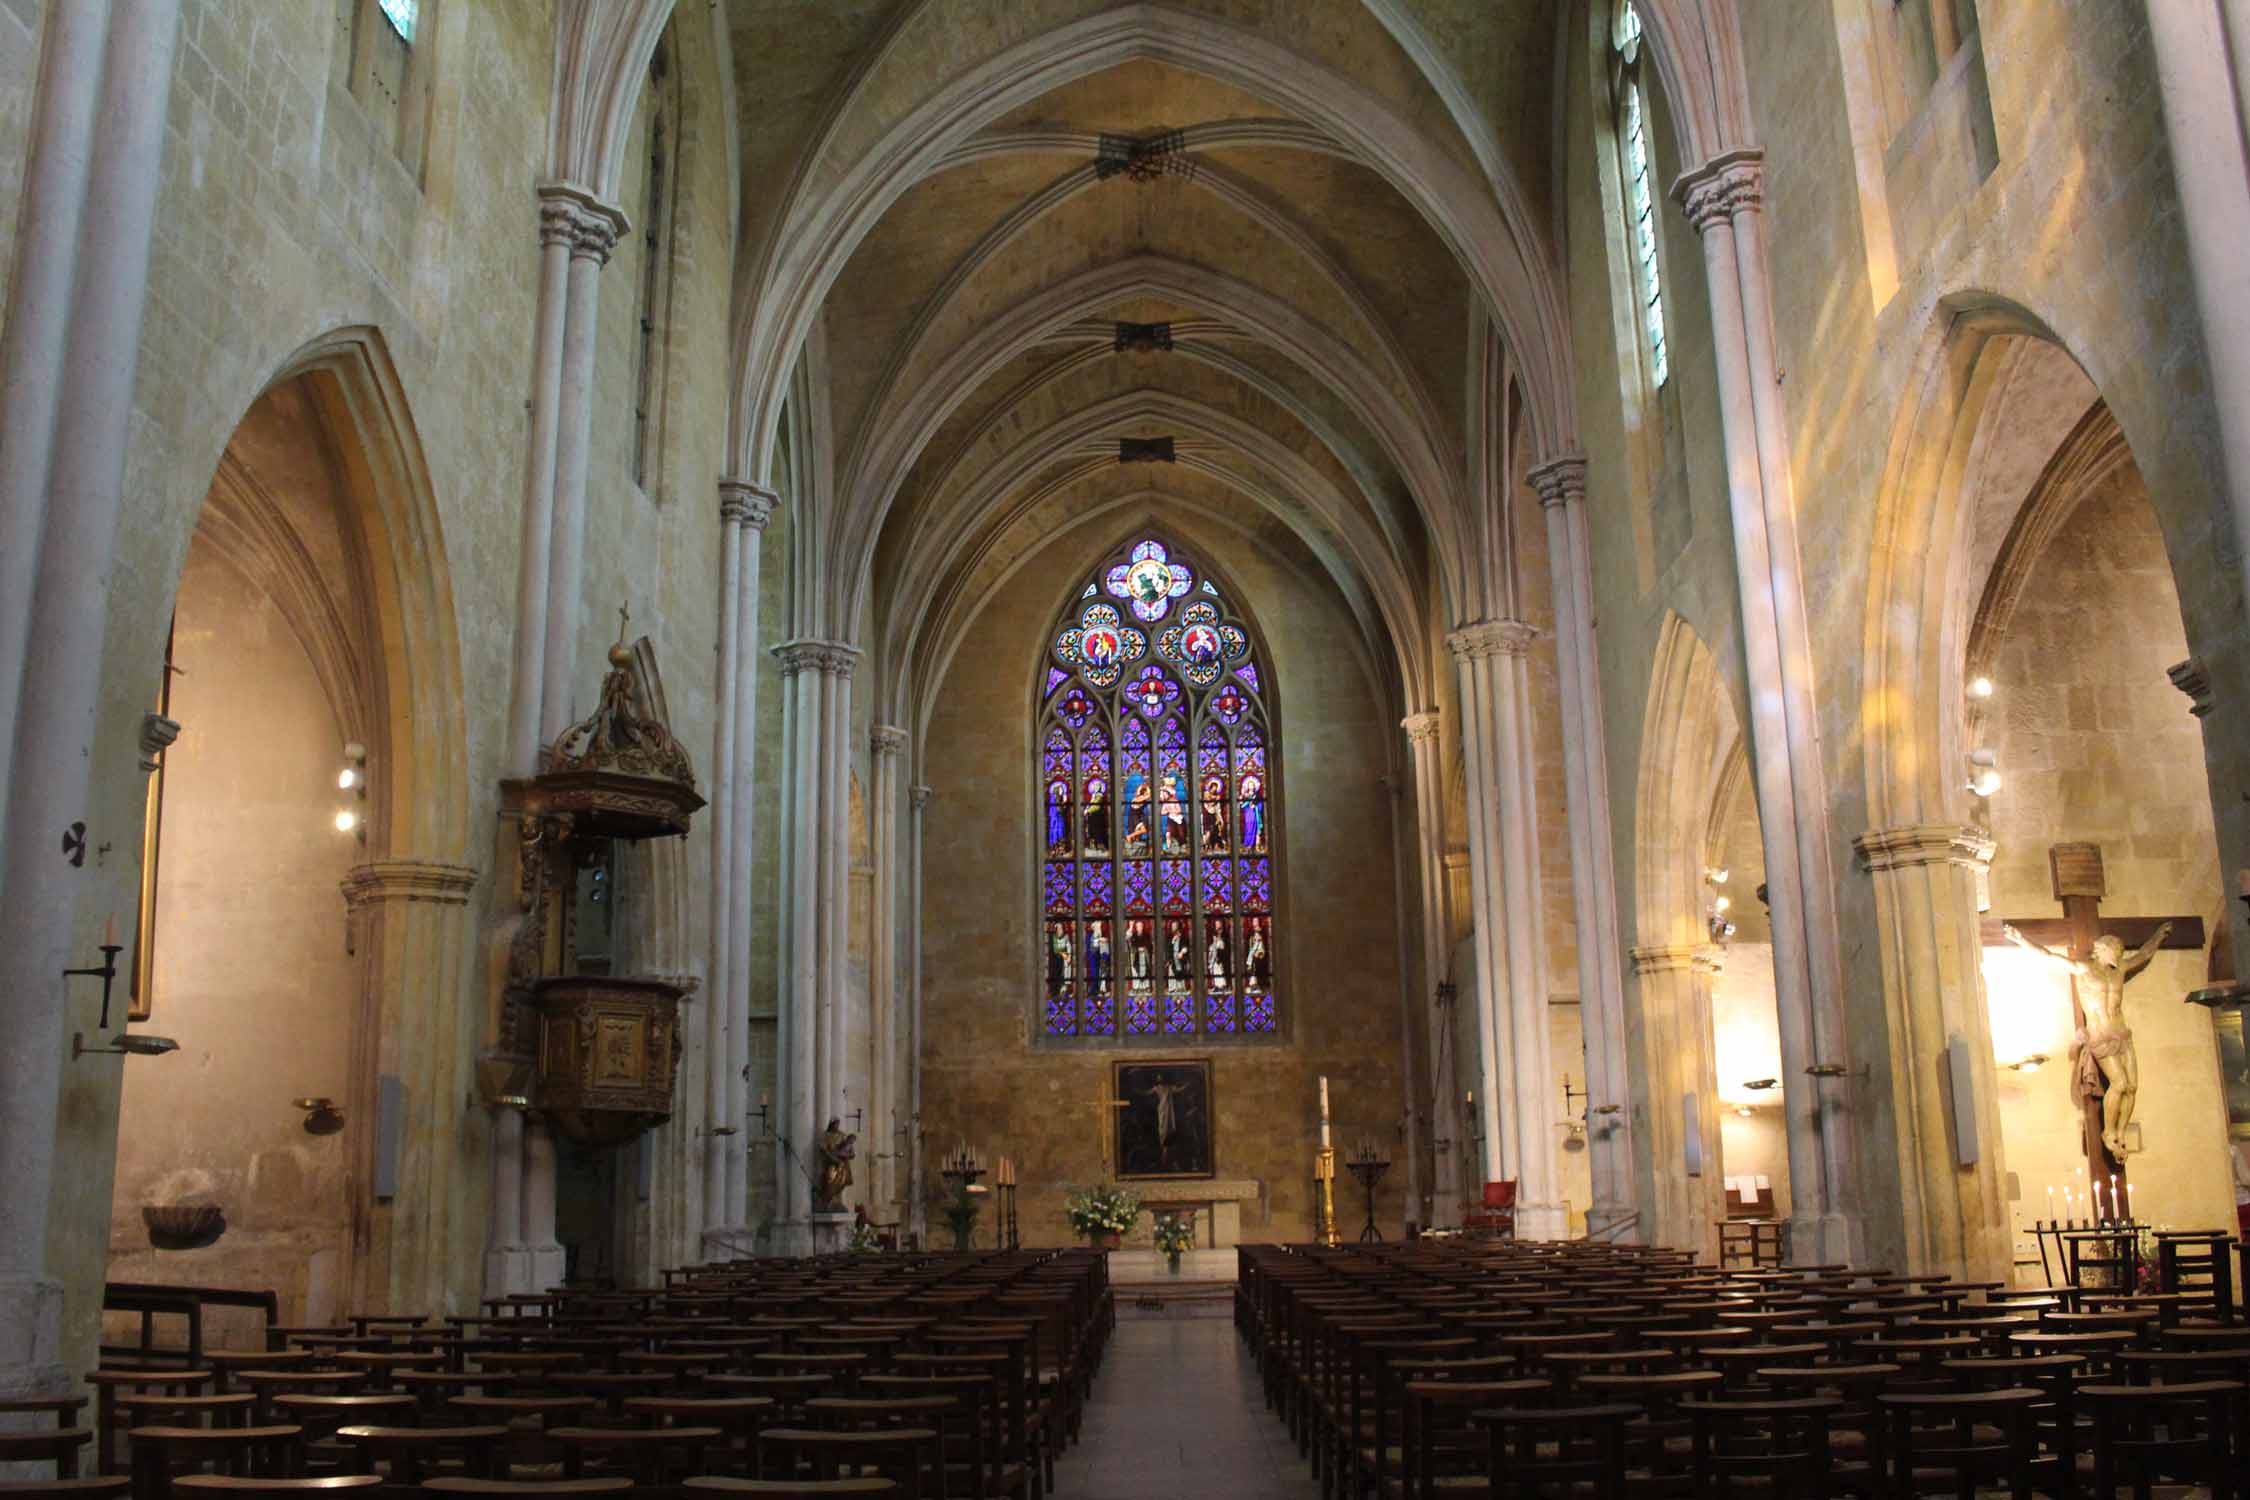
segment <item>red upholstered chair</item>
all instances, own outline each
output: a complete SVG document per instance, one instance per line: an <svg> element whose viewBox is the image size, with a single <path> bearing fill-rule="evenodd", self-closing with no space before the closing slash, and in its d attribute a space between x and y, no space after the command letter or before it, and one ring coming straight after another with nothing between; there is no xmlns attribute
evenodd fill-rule
<svg viewBox="0 0 2250 1500"><path fill-rule="evenodd" d="M1487 1181L1484 1185L1481 1211L1464 1215L1464 1229L1498 1238L1513 1238L1515 1230L1515 1209L1517 1185L1515 1180Z"/></svg>

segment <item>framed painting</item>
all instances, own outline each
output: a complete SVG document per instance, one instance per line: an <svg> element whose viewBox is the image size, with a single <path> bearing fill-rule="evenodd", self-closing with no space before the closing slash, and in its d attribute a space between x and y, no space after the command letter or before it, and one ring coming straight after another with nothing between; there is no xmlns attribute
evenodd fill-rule
<svg viewBox="0 0 2250 1500"><path fill-rule="evenodd" d="M1112 1098L1121 1104L1116 1110L1114 1158L1118 1180L1209 1177L1215 1176L1215 1124L1209 1059L1113 1063Z"/></svg>
<svg viewBox="0 0 2250 1500"><path fill-rule="evenodd" d="M2230 1137L2237 1141L2250 1139L2250 1051L2246 1051L2243 1012L2237 1005L2213 1009L2213 1013L2223 1097L2227 1113Z"/></svg>

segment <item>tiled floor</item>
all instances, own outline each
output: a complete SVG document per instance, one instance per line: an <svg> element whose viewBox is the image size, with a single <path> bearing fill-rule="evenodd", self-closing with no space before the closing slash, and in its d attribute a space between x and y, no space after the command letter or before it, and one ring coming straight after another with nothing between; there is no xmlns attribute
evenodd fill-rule
<svg viewBox="0 0 2250 1500"><path fill-rule="evenodd" d="M1310 1500L1319 1492L1282 1423L1266 1409L1255 1368L1229 1320L1122 1320L1103 1361L1084 1420L1083 1440L1058 1463L1055 1500Z"/></svg>

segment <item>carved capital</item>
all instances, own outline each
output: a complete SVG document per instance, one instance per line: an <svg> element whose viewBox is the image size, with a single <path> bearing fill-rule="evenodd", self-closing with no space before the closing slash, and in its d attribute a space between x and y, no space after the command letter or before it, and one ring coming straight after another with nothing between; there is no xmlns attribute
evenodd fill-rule
<svg viewBox="0 0 2250 1500"><path fill-rule="evenodd" d="M788 678L809 670L844 679L850 679L860 655L859 649L846 643L806 638L782 643L769 649L779 664L781 676Z"/></svg>
<svg viewBox="0 0 2250 1500"><path fill-rule="evenodd" d="M1583 454L1569 453L1532 468L1527 475L1545 509L1583 501L1585 493L1587 461Z"/></svg>
<svg viewBox="0 0 2250 1500"><path fill-rule="evenodd" d="M365 863L352 867L339 883L348 907L354 908L393 901L422 902L449 905L465 904L480 875L477 870L435 861L400 858Z"/></svg>
<svg viewBox="0 0 2250 1500"><path fill-rule="evenodd" d="M1441 714L1436 710L1427 710L1406 716L1400 722L1410 742L1417 744L1434 742L1440 733Z"/></svg>
<svg viewBox="0 0 2250 1500"><path fill-rule="evenodd" d="M906 731L898 727L886 725L876 725L871 728L871 745L873 753L878 757L894 755L906 748L909 738Z"/></svg>
<svg viewBox="0 0 2250 1500"><path fill-rule="evenodd" d="M1956 824L1936 824L1870 830L1855 837L1853 845L1865 870L1873 872L1933 865L1956 865L1972 868L1989 865L1997 848L1991 836L1979 827Z"/></svg>
<svg viewBox="0 0 2250 1500"><path fill-rule="evenodd" d="M574 257L605 262L616 242L629 230L630 224L623 210L601 199L596 193L575 183L550 181L539 184L537 190L540 208L540 237L542 246L568 244Z"/></svg>
<svg viewBox="0 0 2250 1500"><path fill-rule="evenodd" d="M1673 194L1699 235L1721 221L1730 221L1738 214L1758 211L1762 205L1762 152L1755 149L1743 149L1718 155L1700 166L1682 173L1673 185Z"/></svg>
<svg viewBox="0 0 2250 1500"><path fill-rule="evenodd" d="M1686 972L1714 975L1722 971L1723 965L1716 951L1710 945L1663 945L1631 948L1629 954L1635 975L1643 976L1672 972Z"/></svg>
<svg viewBox="0 0 2250 1500"><path fill-rule="evenodd" d="M1457 658L1464 661L1478 660L1498 655L1520 657L1525 655L1540 633L1535 626L1521 620L1503 619L1482 621L1460 627L1446 637L1447 644Z"/></svg>
<svg viewBox="0 0 2250 1500"><path fill-rule="evenodd" d="M154 711L146 711L143 716L139 734L140 766L146 772L155 772L159 767L159 758L164 750L175 742L182 730L181 724Z"/></svg>
<svg viewBox="0 0 2250 1500"><path fill-rule="evenodd" d="M2198 718L2208 716L2214 708L2211 679L2207 664L2198 656L2192 656L2166 669L2172 683L2191 700L2191 713Z"/></svg>
<svg viewBox="0 0 2250 1500"><path fill-rule="evenodd" d="M934 788L926 785L916 785L909 789L910 798L913 806L918 812L923 809L934 794Z"/></svg>
<svg viewBox="0 0 2250 1500"><path fill-rule="evenodd" d="M723 523L748 525L753 530L763 532L779 504L779 497L777 492L748 480L722 477L718 483L721 499L720 510Z"/></svg>

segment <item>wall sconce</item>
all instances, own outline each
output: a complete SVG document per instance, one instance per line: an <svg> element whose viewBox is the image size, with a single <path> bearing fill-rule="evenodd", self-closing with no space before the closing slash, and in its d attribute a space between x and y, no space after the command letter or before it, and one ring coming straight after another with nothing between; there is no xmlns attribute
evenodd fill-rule
<svg viewBox="0 0 2250 1500"><path fill-rule="evenodd" d="M179 1044L171 1038L143 1033L121 1033L110 1046L90 1046L85 1043L83 1032L73 1034L73 1058L94 1055L119 1055L160 1056L177 1050Z"/></svg>
<svg viewBox="0 0 2250 1500"><path fill-rule="evenodd" d="M1966 687L1967 695L1973 700L1986 700L1993 696L1995 689L1993 682L1989 677L1980 674L1971 678Z"/></svg>
<svg viewBox="0 0 2250 1500"><path fill-rule="evenodd" d="M344 1115L335 1107L332 1099L325 1097L306 1097L292 1100L293 1107L306 1112L303 1128L308 1135L323 1136L339 1133L345 1125Z"/></svg>
<svg viewBox="0 0 2250 1500"><path fill-rule="evenodd" d="M1755 1092L1763 1092L1779 1087L1779 1079L1768 1077L1755 1080L1746 1081L1743 1085L1745 1089Z"/></svg>
<svg viewBox="0 0 2250 1500"><path fill-rule="evenodd" d="M1980 798L1989 798L1999 791L2002 785L2002 778L1997 769L1996 753L1988 748L1970 751L1968 758L1971 769L1966 786L1971 795Z"/></svg>
<svg viewBox="0 0 2250 1500"><path fill-rule="evenodd" d="M1748 1105L1738 1105L1733 1112L1740 1118L1751 1118L1755 1112L1753 1107Z"/></svg>
<svg viewBox="0 0 2250 1500"><path fill-rule="evenodd" d="M346 743L343 749L343 758L336 777L336 788L349 799L334 815L334 826L339 833L352 834L363 844L366 840L365 820L363 807L367 794L367 751L364 745L356 741Z"/></svg>
<svg viewBox="0 0 2250 1500"><path fill-rule="evenodd" d="M1722 889L1730 878L1730 871L1724 867L1707 867L1704 876L1706 883L1713 891L1706 915L1706 925L1711 941L1723 945L1737 930L1727 915L1731 908L1731 899Z"/></svg>
<svg viewBox="0 0 2250 1500"><path fill-rule="evenodd" d="M2005 1068L2024 1074L2036 1073L2049 1059L2047 1055L2034 1053L2001 1065Z"/></svg>
<svg viewBox="0 0 2250 1500"><path fill-rule="evenodd" d="M1847 1075L1847 1070L1843 1064L1831 1063L1816 1063L1805 1068L1806 1075L1817 1078L1841 1078Z"/></svg>

